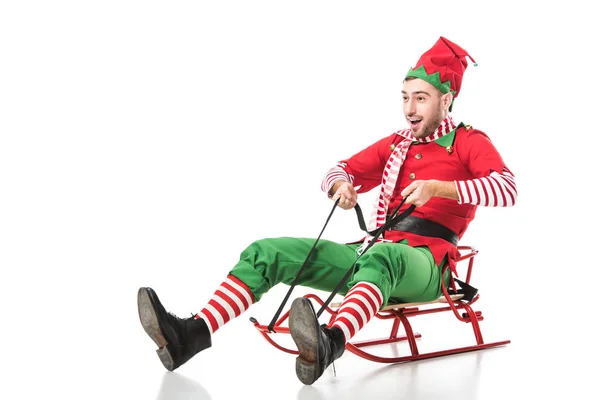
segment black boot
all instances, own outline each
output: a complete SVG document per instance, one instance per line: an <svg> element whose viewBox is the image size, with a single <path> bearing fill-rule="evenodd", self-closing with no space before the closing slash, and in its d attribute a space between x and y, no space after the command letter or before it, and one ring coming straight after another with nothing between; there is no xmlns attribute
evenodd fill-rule
<svg viewBox="0 0 600 400"><path fill-rule="evenodd" d="M316 381L333 361L341 357L345 349L345 339L342 331L336 327L328 328L320 326L314 309L310 300L306 298L298 298L294 300L290 309L289 320L290 333L299 350L299 355L296 360L296 372L297 376L302 383L310 385Z"/></svg>
<svg viewBox="0 0 600 400"><path fill-rule="evenodd" d="M199 352L211 346L211 334L204 320L199 318L192 317L183 319L167 312L160 302L154 290L144 286L138 290L138 312L141 323L146 332L158 346L157 354L167 370L172 371L181 366Z"/></svg>

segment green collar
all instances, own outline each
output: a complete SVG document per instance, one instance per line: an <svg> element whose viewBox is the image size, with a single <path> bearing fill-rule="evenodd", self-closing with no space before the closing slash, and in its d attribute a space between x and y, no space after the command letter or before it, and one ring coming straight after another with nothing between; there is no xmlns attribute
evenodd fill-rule
<svg viewBox="0 0 600 400"><path fill-rule="evenodd" d="M458 129L465 125L461 121L454 130L434 141L434 142L440 146L445 147L449 146L453 144L457 128ZM417 141L415 141L411 143L414 145L417 144L425 144Z"/></svg>

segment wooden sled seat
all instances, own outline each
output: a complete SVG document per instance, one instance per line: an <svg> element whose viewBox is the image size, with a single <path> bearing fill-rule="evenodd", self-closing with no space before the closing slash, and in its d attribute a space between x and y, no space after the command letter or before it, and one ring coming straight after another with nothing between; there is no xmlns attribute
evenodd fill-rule
<svg viewBox="0 0 600 400"><path fill-rule="evenodd" d="M424 305L440 303L447 303L448 301L445 296L442 296L437 299L432 301L426 302L416 302L406 303L388 304L379 311L385 311L406 308L412 307L416 307ZM453 302L461 299L465 295L461 294L452 294L448 296ZM330 308L334 309L340 308L341 302L336 303L331 303Z"/></svg>
<svg viewBox="0 0 600 400"><path fill-rule="evenodd" d="M448 288L442 285L442 296L434 301L396 304L390 304L378 311L375 317L382 320L392 320L392 327L389 335L383 338L363 341L349 341L346 345L346 350L356 355L375 362L386 363L396 363L436 357L490 348L509 344L510 340L499 341L488 343L484 342L479 322L483 320L482 311L476 311L471 307L480 297L479 292L468 301L463 299L464 294L454 294L458 291L453 278ZM420 353L416 339L421 338L421 333L414 332L408 317L413 318L420 315L440 313L451 312L458 321L471 324L474 334L475 344L468 346ZM298 354L297 349L286 347L274 339L279 334L289 334L289 328L285 325L289 316L289 309L278 319L271 332L268 326L260 324L255 318L249 318L255 327L270 344L282 351L292 354ZM384 356L373 353L372 346L401 342L408 343L409 354L392 357ZM474 263L474 258L478 251L471 246L458 246L461 255L457 261L460 268L466 261L467 265L464 282L470 284L471 276ZM340 303L332 303L324 309L331 315L328 324L332 324L336 316ZM303 296L313 300L322 307L324 302L320 297L314 294L308 294ZM369 352L362 350L366 347L372 347ZM443 270L443 274L450 266L446 265ZM400 326L404 328L400 333Z"/></svg>

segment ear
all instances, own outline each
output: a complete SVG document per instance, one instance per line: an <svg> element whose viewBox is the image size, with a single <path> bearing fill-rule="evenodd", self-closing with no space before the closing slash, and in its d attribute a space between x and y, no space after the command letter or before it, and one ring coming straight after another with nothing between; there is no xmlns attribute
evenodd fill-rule
<svg viewBox="0 0 600 400"><path fill-rule="evenodd" d="M444 109L448 109L452 103L453 97L452 93L450 92L443 95L442 96L442 100Z"/></svg>

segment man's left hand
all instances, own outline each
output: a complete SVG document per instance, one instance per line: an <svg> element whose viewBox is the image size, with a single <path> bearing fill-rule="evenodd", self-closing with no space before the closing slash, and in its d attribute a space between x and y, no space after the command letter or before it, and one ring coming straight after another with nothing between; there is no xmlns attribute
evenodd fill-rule
<svg viewBox="0 0 600 400"><path fill-rule="evenodd" d="M431 198L435 196L436 192L436 180L416 180L404 189L401 193L402 197L408 196L406 203L413 204L418 207L422 206L428 202Z"/></svg>

